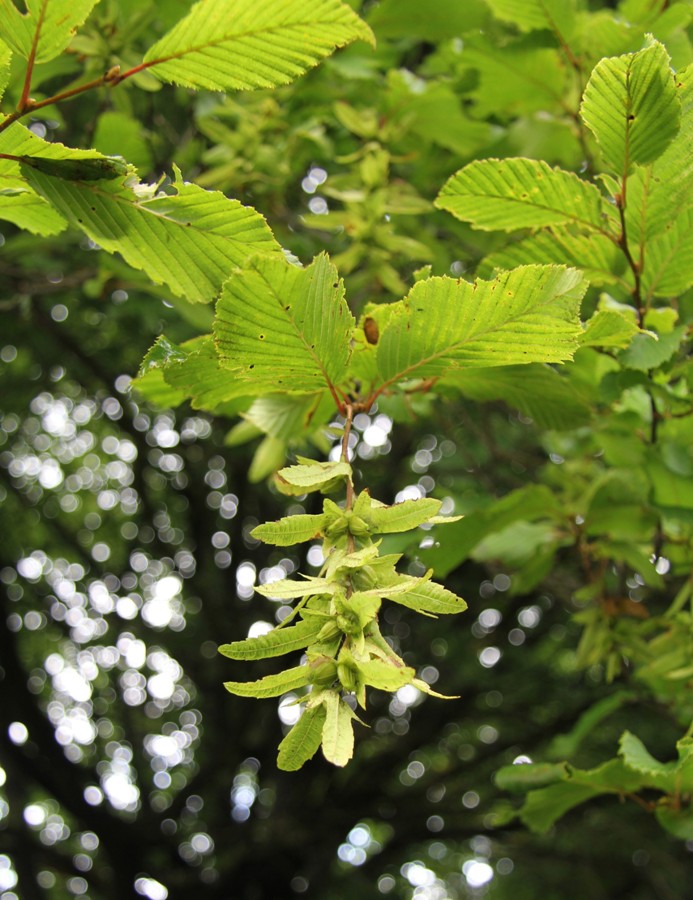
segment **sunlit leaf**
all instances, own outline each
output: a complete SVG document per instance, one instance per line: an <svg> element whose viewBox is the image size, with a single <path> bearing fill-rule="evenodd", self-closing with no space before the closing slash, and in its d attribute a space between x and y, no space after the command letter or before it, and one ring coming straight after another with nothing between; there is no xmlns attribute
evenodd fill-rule
<svg viewBox="0 0 693 900"><path fill-rule="evenodd" d="M24 0L27 12L22 14L12 0L0 0L0 30L6 43L21 56L29 59L35 41L36 47L33 57L37 63L45 62L58 56L70 42L78 27L84 23L98 0Z"/></svg>
<svg viewBox="0 0 693 900"><path fill-rule="evenodd" d="M338 48L358 39L374 43L372 31L347 4L336 0L304 0L300 3L287 4L284 0L265 0L260 4L246 0L205 0L194 5L189 14L148 50L144 59L152 73L162 80L213 91L264 88L289 83Z"/></svg>
<svg viewBox="0 0 693 900"><path fill-rule="evenodd" d="M298 514L281 518L277 521L261 524L252 530L251 535L258 540L277 546L287 546L315 539L319 534L324 525L325 515L302 515Z"/></svg>
<svg viewBox="0 0 693 900"><path fill-rule="evenodd" d="M319 490L328 491L339 484L343 484L344 480L351 477L351 466L343 461L322 463L307 461L300 464L281 469L277 474L276 480L278 488L281 492L290 495L298 495Z"/></svg>
<svg viewBox="0 0 693 900"><path fill-rule="evenodd" d="M12 193L0 193L0 218L12 222L20 228L42 236L58 234L67 227L67 221L58 213L41 197L29 190L19 190Z"/></svg>
<svg viewBox="0 0 693 900"><path fill-rule="evenodd" d="M441 614L456 614L467 610L467 605L465 601L441 585L431 581L420 579L403 590L397 590L405 585L403 581L381 588L380 592L383 597L420 613L436 615Z"/></svg>
<svg viewBox="0 0 693 900"><path fill-rule="evenodd" d="M395 533L408 531L426 522L439 512L442 502L428 497L417 500L406 500L391 506L372 506L367 515L368 521L376 534Z"/></svg>
<svg viewBox="0 0 693 900"><path fill-rule="evenodd" d="M357 664L358 670L366 684L380 690L393 692L406 685L411 683L415 675L415 670L409 667L398 667L394 663L376 659L372 659L364 662L358 660Z"/></svg>
<svg viewBox="0 0 693 900"><path fill-rule="evenodd" d="M326 691L323 699L326 715L322 733L322 747L325 758L334 765L342 767L346 765L353 755L354 742L353 727L353 714L350 708L336 692Z"/></svg>
<svg viewBox="0 0 693 900"><path fill-rule="evenodd" d="M527 227L537 227L570 223L595 231L603 230L606 220L603 198L596 187L573 173L552 168L544 161L519 158L515 159L485 159L472 162L452 176L442 188L435 202L437 206L483 230L514 230Z"/></svg>
<svg viewBox="0 0 693 900"><path fill-rule="evenodd" d="M317 618L307 618L294 625L284 628L276 628L272 631L264 635L222 645L218 648L220 653L229 658L237 660L254 660L274 657L307 647L316 638L322 627L323 622Z"/></svg>
<svg viewBox="0 0 693 900"><path fill-rule="evenodd" d="M255 590L264 596L285 600L308 596L334 593L337 588L335 584L323 578L308 578L302 581L290 579L283 579L260 586L256 586Z"/></svg>
<svg viewBox="0 0 693 900"><path fill-rule="evenodd" d="M321 743L326 714L324 705L306 709L298 721L290 730L279 745L277 764L278 768L285 771L297 771L310 759L314 756Z"/></svg>
<svg viewBox="0 0 693 900"><path fill-rule="evenodd" d="M342 381L350 353L349 340L355 322L345 302L343 285L326 255L321 254L306 269L291 265L282 259L255 258L250 265L227 282L217 306L215 337L220 357L229 371L229 379L252 384L253 394L275 393L279 390L314 393Z"/></svg>
<svg viewBox="0 0 693 900"><path fill-rule="evenodd" d="M576 347L579 334L578 309L587 285L579 271L558 266L526 266L499 275L492 281L477 280L474 284L445 277L437 277L418 282L403 301L395 305L383 328L375 351L380 382L389 385L403 380L445 375L460 367L482 367L537 362L559 362L570 358Z"/></svg>
<svg viewBox="0 0 693 900"><path fill-rule="evenodd" d="M599 141L605 164L619 176L629 172L633 165L650 163L664 152L679 130L680 105L667 52L660 43L654 41L645 49L633 54L601 60L593 71L585 91L580 115Z"/></svg>
<svg viewBox="0 0 693 900"><path fill-rule="evenodd" d="M229 692L238 696L261 698L276 697L295 689L305 686L309 683L310 670L305 664L278 673L266 676L256 681L248 682L224 682L224 686Z"/></svg>
<svg viewBox="0 0 693 900"><path fill-rule="evenodd" d="M8 83L10 75L10 69L11 51L4 42L0 39L0 100L2 100L3 95Z"/></svg>
<svg viewBox="0 0 693 900"><path fill-rule="evenodd" d="M575 0L486 0L495 16L516 25L524 31L543 29L555 31L565 36L569 35L575 20Z"/></svg>

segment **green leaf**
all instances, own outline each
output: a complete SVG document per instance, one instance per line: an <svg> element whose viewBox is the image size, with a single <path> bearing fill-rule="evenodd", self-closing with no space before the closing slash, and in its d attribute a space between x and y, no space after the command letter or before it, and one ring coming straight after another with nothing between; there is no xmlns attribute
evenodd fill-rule
<svg viewBox="0 0 693 900"><path fill-rule="evenodd" d="M639 790L643 784L642 776L629 770L621 759L613 759L592 770L581 770L568 767L566 780L529 793L520 812L520 817L533 831L544 833L553 825L555 821L571 809L591 798L606 793L622 794Z"/></svg>
<svg viewBox="0 0 693 900"><path fill-rule="evenodd" d="M609 347L622 348L628 346L634 336L639 330L634 318L627 316L616 310L600 309L585 322L585 329L579 340L582 347Z"/></svg>
<svg viewBox="0 0 693 900"><path fill-rule="evenodd" d="M174 195L161 194L148 196L128 183L110 182L70 182L32 170L24 169L28 182L62 214L108 252L118 252L134 268L143 270L156 283L164 283L177 295L192 301L208 302L215 298L224 282L235 267L244 263L249 256L260 251L279 255L281 251L262 216L219 192L209 192L178 179L172 186Z"/></svg>
<svg viewBox="0 0 693 900"><path fill-rule="evenodd" d="M686 326L679 326L669 333L657 336L647 333L636 334L633 338L630 346L619 355L619 360L624 367L646 372L657 368L669 360L678 350L686 335Z"/></svg>
<svg viewBox="0 0 693 900"><path fill-rule="evenodd" d="M366 519L372 527L374 532L380 534L405 532L411 530L428 521L438 513L442 504L441 501L429 498L424 498L417 500L406 500L392 506L372 506L366 515Z"/></svg>
<svg viewBox="0 0 693 900"><path fill-rule="evenodd" d="M328 491L337 485L343 483L344 479L351 478L351 466L345 462L325 462L321 463L309 461L282 469L277 473L276 479L278 488L282 493L290 495L298 495L315 491Z"/></svg>
<svg viewBox="0 0 693 900"><path fill-rule="evenodd" d="M630 292L631 286L625 275L625 260L620 250L611 239L598 232L581 233L573 227L554 226L546 230L509 244L485 257L480 265L478 274L484 277L494 274L494 270L508 269L527 264L565 264L582 270L592 285L602 285L619 283Z"/></svg>
<svg viewBox="0 0 693 900"><path fill-rule="evenodd" d="M304 437L307 431L315 429L326 422L334 412L334 402L328 393L323 391L312 395L272 394L257 398L243 417L264 433L285 441ZM225 375L228 379L227 369L223 369Z"/></svg>
<svg viewBox="0 0 693 900"><path fill-rule="evenodd" d="M596 187L570 172L552 168L544 161L519 158L507 159L487 159L474 161L453 175L444 185L435 201L435 205L450 212L461 220L470 222L473 227L484 230L514 230L527 227L538 227L571 223L593 231L603 230L605 223L604 200Z"/></svg>
<svg viewBox="0 0 693 900"><path fill-rule="evenodd" d="M657 788L665 792L673 792L676 788L676 775L677 763L664 764L652 757L640 739L627 730L621 737L619 743L619 753L627 767L645 776L646 786Z"/></svg>
<svg viewBox="0 0 693 900"><path fill-rule="evenodd" d="M562 780L567 776L566 763L552 764L547 763L529 764L522 763L505 766L496 771L494 778L496 786L503 791L516 792L524 792L534 789L538 789Z"/></svg>
<svg viewBox="0 0 693 900"><path fill-rule="evenodd" d="M248 682L225 682L224 686L229 692L238 696L261 698L276 697L295 689L305 686L309 683L310 671L308 665L302 665L278 673L266 676L256 681Z"/></svg>
<svg viewBox="0 0 693 900"><path fill-rule="evenodd" d="M601 148L605 164L621 177L629 172L634 164L648 164L664 152L679 131L680 105L667 52L660 43L654 41L645 49L633 54L601 60L593 71L584 93L581 109L582 119L594 134Z"/></svg>
<svg viewBox="0 0 693 900"><path fill-rule="evenodd" d="M414 668L397 666L392 662L388 662L378 659L372 659L367 661L356 661L357 667L365 684L380 690L391 692L397 691L402 687L411 683L415 676Z"/></svg>
<svg viewBox="0 0 693 900"><path fill-rule="evenodd" d="M576 348L580 329L578 314L581 299L587 286L580 272L560 266L527 266L500 274L492 281L477 280L474 284L445 277L431 278L416 284L405 299L396 304L383 327L375 350L380 381L387 386L399 381L447 375L454 369L464 367L482 367L540 362L558 362L570 358Z"/></svg>
<svg viewBox="0 0 693 900"><path fill-rule="evenodd" d="M9 81L10 73L11 52L5 43L0 39L0 100L2 100L3 95Z"/></svg>
<svg viewBox="0 0 693 900"><path fill-rule="evenodd" d="M214 91L264 88L289 83L338 48L359 39L375 44L371 29L341 0L304 0L299 4L288 4L282 0L265 0L260 4L244 0L207 0L195 4L188 15L146 53L144 59L153 74L161 80Z"/></svg>
<svg viewBox="0 0 693 900"><path fill-rule="evenodd" d="M561 34L569 34L573 26L575 18L575 0L485 0L497 18L516 24L523 31L542 29L552 30Z"/></svg>
<svg viewBox="0 0 693 900"><path fill-rule="evenodd" d="M323 623L318 617L311 617L285 628L276 628L272 631L264 635L222 645L218 648L220 653L229 658L237 660L254 660L274 657L307 647L316 638L322 627Z"/></svg>
<svg viewBox="0 0 693 900"><path fill-rule="evenodd" d="M315 515L298 515L286 516L277 521L262 524L252 529L251 536L260 541L277 546L288 546L318 538L325 521L325 516L321 514Z"/></svg>
<svg viewBox="0 0 693 900"><path fill-rule="evenodd" d="M484 402L501 400L510 406L518 409L525 415L531 417L540 428L551 429L573 429L590 422L591 410L570 381L548 366L540 364L531 364L526 366L499 367L491 370L461 370L441 380L441 386L452 386L464 395L478 402Z"/></svg>
<svg viewBox="0 0 693 900"><path fill-rule="evenodd" d="M332 691L326 691L323 700L326 713L322 734L322 747L325 758L336 766L344 767L353 756L354 740L352 719L353 715L352 710L341 698L338 694Z"/></svg>
<svg viewBox="0 0 693 900"><path fill-rule="evenodd" d="M685 841L689 841L693 840L693 810L690 805L682 807L678 807L666 804L668 805L658 805L655 810L655 816L660 825L676 837Z"/></svg>
<svg viewBox="0 0 693 900"><path fill-rule="evenodd" d="M29 59L35 41L36 47L34 58L36 63L46 62L60 55L70 42L78 27L83 24L98 0L24 0L27 12L21 13L11 0L0 0L0 31L6 43L21 56Z"/></svg>
<svg viewBox="0 0 693 900"><path fill-rule="evenodd" d="M31 191L21 189L11 193L0 192L0 218L12 222L20 228L42 236L48 236L60 233L66 228L68 223L41 197Z"/></svg>
<svg viewBox="0 0 693 900"><path fill-rule="evenodd" d="M637 695L632 691L620 690L598 701L582 714L568 733L559 734L552 738L548 750L549 757L559 758L574 757L585 738L610 715L624 705L637 699Z"/></svg>
<svg viewBox="0 0 693 900"><path fill-rule="evenodd" d="M468 514L460 521L449 526L446 532L446 541L439 547L421 551L420 555L426 564L433 566L438 576L443 577L465 560L486 535L500 531L517 521L532 521L545 519L562 518L563 512L553 492L545 485L531 484L510 493L484 508Z"/></svg>
<svg viewBox="0 0 693 900"><path fill-rule="evenodd" d="M377 589L381 596L422 614L455 614L463 612L468 608L464 600L442 586L429 580L417 579L413 585L403 591L397 589L404 585L403 581Z"/></svg>
<svg viewBox="0 0 693 900"><path fill-rule="evenodd" d="M290 730L279 745L277 764L278 768L284 771L297 771L310 759L314 756L322 741L322 734L326 716L325 706L322 705L306 709L297 722Z"/></svg>
<svg viewBox="0 0 693 900"><path fill-rule="evenodd" d="M260 586L255 587L256 592L264 596L284 600L316 595L333 594L338 586L324 578L306 578L303 582L291 579L283 579Z"/></svg>
<svg viewBox="0 0 693 900"><path fill-rule="evenodd" d="M438 0L431 4L422 4L420 0L383 0L379 4L369 10L369 23L376 31L379 38L413 38L417 40L438 41L446 39L453 35L460 35L469 30L483 27L489 15L482 0L465 0L464 4L460 4L459 0Z"/></svg>
<svg viewBox="0 0 693 900"><path fill-rule="evenodd" d="M256 449L250 466L248 470L248 482L255 484L264 480L274 474L285 462L287 451L287 442L269 435L264 437Z"/></svg>
<svg viewBox="0 0 693 900"><path fill-rule="evenodd" d="M234 381L251 385L253 394L274 393L281 390L314 393L343 380L350 353L349 342L354 328L354 320L346 304L343 284L325 254L321 254L305 269L291 265L282 259L254 258L246 269L237 273L226 283L217 307L215 334L219 355Z"/></svg>
<svg viewBox="0 0 693 900"><path fill-rule="evenodd" d="M657 235L647 241L645 253L645 265L642 277L642 288L646 297L675 297L687 290L693 283L693 205L683 211L677 218L669 221Z"/></svg>

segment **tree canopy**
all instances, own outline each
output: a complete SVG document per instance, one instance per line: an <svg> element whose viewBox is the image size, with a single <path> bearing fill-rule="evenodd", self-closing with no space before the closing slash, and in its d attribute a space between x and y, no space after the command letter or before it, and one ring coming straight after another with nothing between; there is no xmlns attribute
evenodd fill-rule
<svg viewBox="0 0 693 900"><path fill-rule="evenodd" d="M0 900L330 897L564 899L576 885L590 898L680 898L688 890L693 831L693 169L692 4L686 0L431 0L166 0L0 0L0 524L0 725Z"/></svg>

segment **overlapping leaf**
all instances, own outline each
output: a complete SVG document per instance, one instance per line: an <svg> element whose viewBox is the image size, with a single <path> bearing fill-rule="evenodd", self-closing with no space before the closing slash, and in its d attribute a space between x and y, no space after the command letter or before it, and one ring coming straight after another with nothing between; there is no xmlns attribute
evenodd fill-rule
<svg viewBox="0 0 693 900"><path fill-rule="evenodd" d="M350 352L349 342L355 323L344 298L344 289L336 270L323 253L304 269L289 264L282 259L256 258L226 284L218 304L214 333L220 357L236 381L251 384L255 395L284 391L313 393L340 382L344 376Z"/></svg>
<svg viewBox="0 0 693 900"><path fill-rule="evenodd" d="M369 27L342 0L303 0L299 3L288 3L283 0L263 0L262 4L250 0L205 0L194 5L189 14L147 52L144 61L158 78L190 87L217 91L263 88L289 83L338 48L359 39L374 43L374 37Z"/></svg>
<svg viewBox="0 0 693 900"><path fill-rule="evenodd" d="M322 737L326 714L323 704L306 710L280 743L277 762L278 768L285 771L296 771L312 758L322 742Z"/></svg>
<svg viewBox="0 0 693 900"><path fill-rule="evenodd" d="M645 296L649 298L654 296L663 297L680 295L693 284L693 204L683 211L677 218L668 222L660 234L648 241L645 254L646 263L643 274L642 286Z"/></svg>
<svg viewBox="0 0 693 900"><path fill-rule="evenodd" d="M192 301L208 302L215 298L224 282L235 267L244 263L249 256L258 252L280 255L281 251L263 217L254 210L217 192L210 192L178 179L174 184L175 194L144 195L126 181L71 182L49 176L37 171L25 169L27 181L62 214L107 251L120 253L129 264L144 271L155 283L164 283L177 295Z"/></svg>
<svg viewBox="0 0 693 900"><path fill-rule="evenodd" d="M225 682L224 686L229 692L238 696L252 697L261 699L265 698L276 697L295 689L306 686L309 682L309 668L305 664L282 671L282 672L266 676L256 681L246 682Z"/></svg>
<svg viewBox="0 0 693 900"><path fill-rule="evenodd" d="M600 144L605 164L619 176L631 171L633 164L649 164L664 152L679 130L680 105L667 52L660 43L653 41L649 47L636 53L602 60L593 71L584 93L581 109L581 116Z"/></svg>
<svg viewBox="0 0 693 900"><path fill-rule="evenodd" d="M12 0L0 0L0 33L13 50L28 59L35 44L34 58L37 63L45 62L58 56L70 42L77 28L85 22L98 0L25 0L27 12L22 14Z"/></svg>
<svg viewBox="0 0 693 900"><path fill-rule="evenodd" d="M294 625L283 628L276 628L267 634L256 637L221 645L218 651L223 655L235 660L253 660L269 658L283 655L306 647L315 640L322 627L323 622L316 618L307 618Z"/></svg>
<svg viewBox="0 0 693 900"><path fill-rule="evenodd" d="M485 0L496 17L512 23L525 31L540 29L545 29L556 31L565 36L569 34L574 24L576 15L575 0Z"/></svg>
<svg viewBox="0 0 693 900"><path fill-rule="evenodd" d="M68 223L41 197L29 190L16 190L11 193L0 192L0 218L12 222L20 228L42 236L58 234L66 228Z"/></svg>
<svg viewBox="0 0 693 900"><path fill-rule="evenodd" d="M3 95L8 83L10 74L10 68L11 52L5 43L0 39L0 100L2 100Z"/></svg>
<svg viewBox="0 0 693 900"><path fill-rule="evenodd" d="M499 274L493 281L477 280L474 284L445 277L437 277L418 282L405 299L385 311L378 343L371 351L375 356L379 381L387 385L406 380L448 375L456 368L521 364L533 362L559 362L570 358L576 348L580 330L578 310L587 285L582 274L575 270L560 266L527 266ZM379 315L377 306L372 315Z"/></svg>
<svg viewBox="0 0 693 900"><path fill-rule="evenodd" d="M574 173L552 168L541 160L516 158L512 159L488 159L474 161L452 176L443 187L435 202L437 206L483 230L514 230L527 227L538 227L571 223L596 231L604 229L603 199L595 186L579 178Z"/></svg>

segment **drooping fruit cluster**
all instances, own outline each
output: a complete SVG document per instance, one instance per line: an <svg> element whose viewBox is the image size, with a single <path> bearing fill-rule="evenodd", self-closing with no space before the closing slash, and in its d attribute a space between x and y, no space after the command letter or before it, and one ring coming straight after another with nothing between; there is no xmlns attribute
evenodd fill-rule
<svg viewBox="0 0 693 900"><path fill-rule="evenodd" d="M455 521L457 517L439 517L441 501L433 499L408 500L389 507L370 497L367 489L354 496L351 467L346 461L321 463L299 457L299 464L280 470L276 482L282 493L296 495L316 491L326 492L346 484L348 500L343 508L326 497L321 514L289 516L254 528L253 536L264 542L283 547L322 537L324 562L318 576L282 580L255 589L261 594L283 601L299 601L290 615L268 634L220 646L220 653L234 660L264 659L303 649L305 655L302 664L252 682L226 682L226 688L236 695L260 698L276 697L291 691L307 689L298 701L305 710L279 746L278 767L296 771L322 746L324 757L337 766L344 766L353 754L353 720L359 718L344 697L352 694L360 707L365 708L367 686L390 692L410 684L427 693L440 697L398 656L383 637L378 626L378 615L383 599L393 601L425 615L452 614L466 610L466 602L431 579L431 570L421 577L399 574L395 567L402 554L380 555L378 535L409 531L425 523L436 524Z"/></svg>

